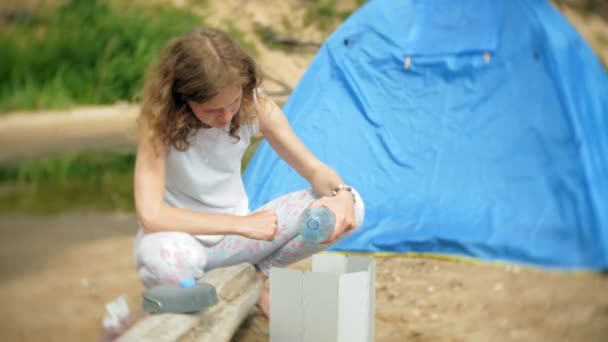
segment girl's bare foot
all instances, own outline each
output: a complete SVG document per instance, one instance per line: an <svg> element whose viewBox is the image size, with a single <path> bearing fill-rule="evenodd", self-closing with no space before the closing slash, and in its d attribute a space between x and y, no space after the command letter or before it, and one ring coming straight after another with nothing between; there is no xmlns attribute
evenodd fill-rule
<svg viewBox="0 0 608 342"><path fill-rule="evenodd" d="M266 285L266 281L268 277L258 270L256 268L256 272L258 276L262 281L263 283L263 287L258 300L257 305L264 316L268 319L270 310L269 304L270 296L268 287Z"/></svg>
<svg viewBox="0 0 608 342"><path fill-rule="evenodd" d="M269 317L270 310L269 303L270 297L269 290L265 285L262 290L259 298L257 304L263 315L268 319Z"/></svg>

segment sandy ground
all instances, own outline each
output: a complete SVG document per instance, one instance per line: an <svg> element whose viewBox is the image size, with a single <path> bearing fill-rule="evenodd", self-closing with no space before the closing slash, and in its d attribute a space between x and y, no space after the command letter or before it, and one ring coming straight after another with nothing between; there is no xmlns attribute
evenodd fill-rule
<svg viewBox="0 0 608 342"><path fill-rule="evenodd" d="M134 271L131 254L133 237L136 229L135 220L132 214L80 214L76 215L45 217L0 217L0 301L2 305L0 312L0 341L95 341L99 334L105 309L104 304L125 293L135 308L142 288Z"/></svg>
<svg viewBox="0 0 608 342"><path fill-rule="evenodd" d="M607 341L608 335L608 276L604 274L558 272L505 264L465 263L432 259L394 257L377 259L376 304L376 341ZM133 213L84 214L77 213L55 216L0 216L0 341L95 341L99 336L106 304L124 293L136 315L141 315L139 298L143 289L136 277L132 261L132 242L136 227ZM106 107L78 108L68 113L17 113L0 115L0 163L61 151L104 146L133 145L135 108L127 104ZM264 48L252 32L256 25L269 25L283 33L307 40L322 41L325 34L302 24L304 14L300 0L273 1L253 0L207 1L215 15L207 19L211 24L223 26L229 21L244 31L247 37L257 43L260 63L269 75L279 81L266 83L267 90L278 92L285 88L281 85L295 86L314 55L314 49L290 53ZM606 11L595 11L583 16L571 6L563 11L606 63L608 57ZM245 322L233 341L267 341L268 337L261 332L268 324L262 317L255 316ZM292 267L307 270L310 261L306 260ZM339 7L348 8L354 1L338 1ZM564 3L575 5L583 0L571 0ZM281 102L286 98L278 96L276 101ZM187 3L175 0L176 5Z"/></svg>
<svg viewBox="0 0 608 342"><path fill-rule="evenodd" d="M406 340L411 341L606 341L608 333L608 275L557 272L504 264L481 264L403 257L377 257L376 298L376 341ZM135 315L141 315L140 298L143 289L133 269L132 245L136 224L134 214L70 214L48 217L28 217L16 216L0 218L0 335L3 341L95 341L100 337L105 304L125 294ZM261 331L268 328L268 322L260 316L252 316L235 336L234 341L267 341L269 337ZM310 259L291 266L303 270L310 270Z"/></svg>
<svg viewBox="0 0 608 342"><path fill-rule="evenodd" d="M0 163L13 163L23 160L31 159L56 153L72 151L80 151L88 149L111 148L126 146L135 147L136 139L136 118L138 111L138 105L119 104L112 106L94 106L83 108L74 108L68 111L24 112L7 114L0 116Z"/></svg>

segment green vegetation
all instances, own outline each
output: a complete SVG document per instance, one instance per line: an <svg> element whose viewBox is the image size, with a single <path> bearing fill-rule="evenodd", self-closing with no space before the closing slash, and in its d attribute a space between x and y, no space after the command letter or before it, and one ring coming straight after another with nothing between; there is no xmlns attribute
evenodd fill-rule
<svg viewBox="0 0 608 342"><path fill-rule="evenodd" d="M305 19L305 24L313 24L323 31L333 30L335 26L345 20L352 14L354 10L340 10L336 9L336 0L312 0L307 8ZM365 3L365 0L356 0L356 8L360 7L361 5Z"/></svg>
<svg viewBox="0 0 608 342"><path fill-rule="evenodd" d="M258 51L254 43L247 39L244 33L235 26L233 22L228 22L225 29L228 34L233 38L238 41L241 47L254 57L258 55Z"/></svg>
<svg viewBox="0 0 608 342"><path fill-rule="evenodd" d="M272 27L259 25L255 27L255 32L258 38L268 47L272 49L278 49L287 52L291 53L296 51L293 45L286 44L283 42L276 40L279 35Z"/></svg>
<svg viewBox="0 0 608 342"><path fill-rule="evenodd" d="M120 100L132 100L140 88L146 69L168 39L202 23L202 18L191 13L185 9L179 9L168 5L144 6L110 4L102 0L70 0L58 8L42 10L22 20L16 19L0 26L0 112L19 109L62 108L77 104L95 104L110 103Z"/></svg>
<svg viewBox="0 0 608 342"><path fill-rule="evenodd" d="M262 140L262 138L260 137L253 137L250 145L245 152L242 160L241 171L244 172L244 171L254 154Z"/></svg>
<svg viewBox="0 0 608 342"><path fill-rule="evenodd" d="M134 151L88 151L77 153L67 153L35 161L29 161L13 165L0 166L0 214L13 213L39 213L46 214L77 210L100 211L134 211L133 194L133 172L135 160ZM254 139L244 156L242 170L244 170L262 139Z"/></svg>
<svg viewBox="0 0 608 342"><path fill-rule="evenodd" d="M41 160L0 167L0 213L54 213L69 210L133 210L132 179L135 156L132 151L88 151L81 153L68 153Z"/></svg>
<svg viewBox="0 0 608 342"><path fill-rule="evenodd" d="M208 5L208 0L190 0L188 1L187 2L190 7L206 8Z"/></svg>

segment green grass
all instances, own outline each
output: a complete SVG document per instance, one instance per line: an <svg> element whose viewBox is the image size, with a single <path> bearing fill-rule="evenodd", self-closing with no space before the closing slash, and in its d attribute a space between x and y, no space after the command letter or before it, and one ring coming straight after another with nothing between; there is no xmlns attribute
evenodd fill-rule
<svg viewBox="0 0 608 342"><path fill-rule="evenodd" d="M71 211L134 211L133 192L133 174L135 155L133 151L96 150L76 153L66 153L34 161L29 161L13 165L0 166L0 214L12 213L31 214L29 213L48 214ZM254 139L243 157L242 170L246 167L262 139Z"/></svg>
<svg viewBox="0 0 608 342"><path fill-rule="evenodd" d="M252 158L255 152L259 146L263 138L259 137L253 137L250 145L245 152L242 161L241 167L241 171L244 172L245 169Z"/></svg>
<svg viewBox="0 0 608 342"><path fill-rule="evenodd" d="M272 49L278 49L289 53L297 51L293 46L288 46L272 40L279 35L272 27L267 26L257 25L254 31L257 37L268 47Z"/></svg>
<svg viewBox="0 0 608 342"><path fill-rule="evenodd" d="M14 21L0 26L0 108L0 112L14 110L48 108L63 108L79 104L98 104L111 103L121 100L132 101L140 88L145 71L168 39L204 22L202 18L187 11L166 5L160 6L111 5L101 0L70 0L58 8L43 10L33 14L35 20Z"/></svg>
<svg viewBox="0 0 608 342"><path fill-rule="evenodd" d="M102 211L133 210L133 171L135 156L132 151L89 151L78 153L68 153L40 160L21 163L17 165L0 166L0 213L54 213L66 211L83 210Z"/></svg>
<svg viewBox="0 0 608 342"><path fill-rule="evenodd" d="M332 31L340 23L347 19L352 14L354 10L340 10L336 9L336 0L312 0L306 9L305 22L307 24L311 24L316 25L321 31ZM356 6L357 8L364 4L365 0L356 0Z"/></svg>
<svg viewBox="0 0 608 342"><path fill-rule="evenodd" d="M253 57L257 56L259 53L256 46L253 42L246 38L245 34L236 27L233 22L226 22L226 28L224 28L228 34L236 40L242 48L246 51Z"/></svg>

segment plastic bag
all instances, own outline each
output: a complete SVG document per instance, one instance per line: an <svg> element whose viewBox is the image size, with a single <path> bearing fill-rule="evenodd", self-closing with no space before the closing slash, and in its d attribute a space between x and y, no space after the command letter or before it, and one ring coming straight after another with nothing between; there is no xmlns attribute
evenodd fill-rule
<svg viewBox="0 0 608 342"><path fill-rule="evenodd" d="M106 304L106 313L103 319L103 332L101 341L106 342L113 341L123 334L128 328L132 324L131 320L129 307L125 295L122 295L115 300Z"/></svg>

